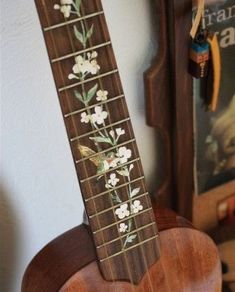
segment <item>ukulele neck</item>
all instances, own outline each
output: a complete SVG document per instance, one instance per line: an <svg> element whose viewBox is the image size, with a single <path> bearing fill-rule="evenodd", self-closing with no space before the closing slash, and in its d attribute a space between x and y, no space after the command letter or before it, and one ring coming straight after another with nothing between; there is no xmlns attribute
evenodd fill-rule
<svg viewBox="0 0 235 292"><path fill-rule="evenodd" d="M159 258L158 235L150 198L147 191L140 159L114 55L102 7L100 0L55 0L51 1L35 0L39 15L57 90L70 145L87 214L97 254L97 259L101 272L106 280L126 280L137 284L148 269Z"/></svg>

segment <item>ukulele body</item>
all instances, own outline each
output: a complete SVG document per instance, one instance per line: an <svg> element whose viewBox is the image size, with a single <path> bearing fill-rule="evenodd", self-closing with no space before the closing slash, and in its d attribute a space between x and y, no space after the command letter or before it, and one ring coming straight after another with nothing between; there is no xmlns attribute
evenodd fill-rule
<svg viewBox="0 0 235 292"><path fill-rule="evenodd" d="M143 292L153 291L164 292L172 291L177 292L208 292L221 291L221 274L220 263L216 247L212 241L208 236L192 227L189 222L170 211L166 210L157 210L154 205L155 214L160 233L161 257L149 270L138 285L132 285L127 282L108 282L103 279L96 262L96 258L95 251L91 237L89 233L89 227L83 224L65 233L52 241L37 254L28 267L23 278L22 288L22 292L53 292L57 291L64 292L110 292L126 292L130 291Z"/></svg>

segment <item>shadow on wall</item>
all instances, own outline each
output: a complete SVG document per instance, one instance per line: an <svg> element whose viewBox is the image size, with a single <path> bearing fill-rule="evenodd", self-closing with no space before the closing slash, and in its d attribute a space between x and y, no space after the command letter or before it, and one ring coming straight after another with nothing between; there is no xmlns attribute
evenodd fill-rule
<svg viewBox="0 0 235 292"><path fill-rule="evenodd" d="M18 276L16 274L18 258L17 249L18 249L17 244L18 243L19 231L17 219L14 210L9 201L6 189L1 185L0 188L0 283L1 291L8 292L13 292L14 279Z"/></svg>

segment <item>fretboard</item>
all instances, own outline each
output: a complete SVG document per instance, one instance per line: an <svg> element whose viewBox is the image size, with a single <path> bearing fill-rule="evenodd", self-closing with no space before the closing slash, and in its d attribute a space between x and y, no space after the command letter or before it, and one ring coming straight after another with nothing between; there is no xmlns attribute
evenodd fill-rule
<svg viewBox="0 0 235 292"><path fill-rule="evenodd" d="M126 280L137 284L149 268L159 258L158 237L156 224L149 195L147 191L140 159L122 87L102 6L100 0L47 0L35 0L46 44L71 149L85 206L97 254L97 261L104 278L108 280Z"/></svg>

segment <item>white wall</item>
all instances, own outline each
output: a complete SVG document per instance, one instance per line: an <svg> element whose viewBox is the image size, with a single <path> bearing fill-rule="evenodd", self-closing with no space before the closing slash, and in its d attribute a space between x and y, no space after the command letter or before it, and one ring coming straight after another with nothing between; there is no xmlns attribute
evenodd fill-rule
<svg viewBox="0 0 235 292"><path fill-rule="evenodd" d="M0 291L6 292L19 291L22 276L27 264L36 252L40 250L46 243L61 233L79 224L82 220L83 206L77 182L60 110L38 19L33 1L25 0L10 1L6 0L1 0L2 21L1 26L1 48L2 64L1 71L2 103L1 107L2 117L2 132L1 146L2 170L0 210L0 263L1 267L0 282ZM154 173L156 159L155 130L145 126L145 116L142 74L149 66L156 50L154 26L151 21L149 1L143 0L104 0L103 2L124 87L146 174L149 185Z"/></svg>

